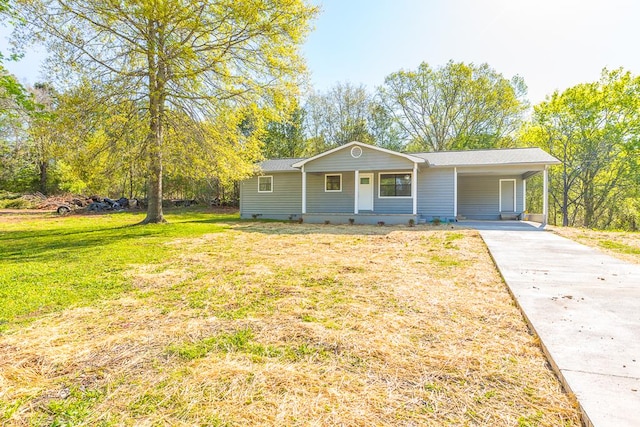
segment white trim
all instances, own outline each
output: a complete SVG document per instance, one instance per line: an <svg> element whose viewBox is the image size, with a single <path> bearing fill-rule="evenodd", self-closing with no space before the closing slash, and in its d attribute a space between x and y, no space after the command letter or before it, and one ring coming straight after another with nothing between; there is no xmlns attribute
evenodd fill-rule
<svg viewBox="0 0 640 427"><path fill-rule="evenodd" d="M301 212L302 214L306 214L306 189L307 185L306 178L306 173L304 169L304 167L302 167L302 201Z"/></svg>
<svg viewBox="0 0 640 427"><path fill-rule="evenodd" d="M342 192L342 181L343 183L342 177L342 173L325 173L324 176L324 191L327 192ZM327 187L327 177L329 176L339 176L340 180L340 188L337 190L328 190Z"/></svg>
<svg viewBox="0 0 640 427"><path fill-rule="evenodd" d="M413 172L401 171L387 171L383 172L378 172L378 198L383 199L409 199L413 198L413 195L407 196L381 196L380 192L381 180L381 175L405 175L407 174L412 176L411 180L412 186L412 195L414 190L413 181Z"/></svg>
<svg viewBox="0 0 640 427"><path fill-rule="evenodd" d="M546 165L543 172L543 221L542 226L546 225L548 220L548 169Z"/></svg>
<svg viewBox="0 0 640 427"><path fill-rule="evenodd" d="M350 151L351 156L355 159L357 159L361 157L363 153L363 151L361 147L357 146L353 146Z"/></svg>
<svg viewBox="0 0 640 427"><path fill-rule="evenodd" d="M457 218L458 214L458 180L457 167L454 167L454 186L453 190L454 198L454 218Z"/></svg>
<svg viewBox="0 0 640 427"><path fill-rule="evenodd" d="M374 186L374 182L375 174L373 173L364 173L360 174L358 170L358 178L356 181L357 195L358 193L357 197L359 197L359 191L360 179L365 177L370 179L371 191L371 201L370 199L371 205L371 211L374 211L375 196L375 192L373 186ZM359 209L360 211L360 206L358 206L358 211ZM358 205L359 205L359 199L358 201ZM369 209L365 210L369 211Z"/></svg>
<svg viewBox="0 0 640 427"><path fill-rule="evenodd" d="M414 162L414 165L412 177L412 196L413 200L412 207L412 211L413 215L417 215L417 182L418 168L418 164Z"/></svg>
<svg viewBox="0 0 640 427"><path fill-rule="evenodd" d="M261 176L258 176L258 193L272 193L273 191L274 183L273 176L271 175L265 175ZM260 179L263 178L270 178L270 190L260 190Z"/></svg>
<svg viewBox="0 0 640 427"><path fill-rule="evenodd" d="M506 212L516 212L517 208L516 189L516 179L500 179L499 182L499 212L503 212L502 207L502 183L508 181L514 182L513 183L513 210L511 211L503 211Z"/></svg>
<svg viewBox="0 0 640 427"><path fill-rule="evenodd" d="M401 153L394 151L371 145L362 143L357 141L354 141L338 147L337 147L304 160L295 163L290 166L297 168L304 166L307 163L335 152L355 146L358 146L362 148L365 148L393 155L407 159L415 163L429 163L426 159L406 154Z"/></svg>
<svg viewBox="0 0 640 427"><path fill-rule="evenodd" d="M359 184L360 186L359 177L359 170L355 170L354 173L354 214L358 214L359 212Z"/></svg>
<svg viewBox="0 0 640 427"><path fill-rule="evenodd" d="M523 184L523 204L522 202L523 209L522 209L524 213L526 210L526 204L527 188L526 184L527 180L525 179L524 178L522 182Z"/></svg>

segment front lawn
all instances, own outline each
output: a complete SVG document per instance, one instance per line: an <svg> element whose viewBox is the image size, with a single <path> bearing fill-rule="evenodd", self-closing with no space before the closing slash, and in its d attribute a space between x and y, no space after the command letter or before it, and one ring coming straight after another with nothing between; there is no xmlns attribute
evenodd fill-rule
<svg viewBox="0 0 640 427"><path fill-rule="evenodd" d="M394 227L316 225L239 221L235 215L185 212L169 216L170 225L129 227L143 218L133 214L57 217L0 217L0 307L3 326L0 339L0 425L203 425L218 426L399 425L579 426L579 417L574 400L564 393L500 278L477 232L426 226Z"/></svg>

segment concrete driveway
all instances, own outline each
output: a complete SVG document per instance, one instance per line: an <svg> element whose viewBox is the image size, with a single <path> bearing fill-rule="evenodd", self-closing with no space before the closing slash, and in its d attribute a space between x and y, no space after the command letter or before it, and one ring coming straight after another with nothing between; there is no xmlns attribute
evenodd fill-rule
<svg viewBox="0 0 640 427"><path fill-rule="evenodd" d="M530 325L539 337L550 361L566 388L575 394L582 410L585 424L597 427L640 427L640 265L630 264L604 254L599 251L541 229L530 223L508 224L498 221L494 223L481 221L475 224L470 221L459 224L478 229L504 279Z"/></svg>

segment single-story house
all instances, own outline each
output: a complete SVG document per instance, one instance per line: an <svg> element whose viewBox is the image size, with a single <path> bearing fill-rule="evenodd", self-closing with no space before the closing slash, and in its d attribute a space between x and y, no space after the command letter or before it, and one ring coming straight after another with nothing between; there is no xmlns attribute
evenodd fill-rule
<svg viewBox="0 0 640 427"><path fill-rule="evenodd" d="M547 212L547 167L561 162L540 148L501 149L416 153L406 154L358 142L352 142L308 158L266 160L259 165L257 174L240 183L240 218L262 218L300 220L311 223L345 223L349 222L375 224L381 221L387 224L408 223L411 218L417 223L431 221L454 221L459 218L492 220L521 218L526 209L526 181L534 175L543 174L543 211L536 219L546 224Z"/></svg>

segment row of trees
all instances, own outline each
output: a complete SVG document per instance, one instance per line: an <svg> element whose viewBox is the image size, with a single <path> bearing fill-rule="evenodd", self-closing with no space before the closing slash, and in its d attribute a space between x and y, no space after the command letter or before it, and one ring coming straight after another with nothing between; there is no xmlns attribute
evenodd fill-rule
<svg viewBox="0 0 640 427"><path fill-rule="evenodd" d="M267 157L294 157L314 154L355 140L401 151L436 151L501 147L514 145L514 133L521 125L523 113L527 110L526 87L522 79L517 76L509 80L485 64L479 65L450 62L436 69L424 62L414 71L402 70L389 75L375 93L369 93L365 87L340 82L324 93L314 93L307 97L304 105L295 109L286 122L269 122L264 150Z"/></svg>
<svg viewBox="0 0 640 427"><path fill-rule="evenodd" d="M532 146L540 146L564 162L550 171L551 223L637 229L640 222L640 142L640 79L622 70L604 71L600 80L557 92L531 110L526 100L526 86L520 77L508 79L488 66L451 62L435 68L424 62L417 69L394 72L372 93L362 86L339 83L327 91L303 96L299 93L305 69L298 49L317 10L303 0L189 1L114 2L99 0L16 0L10 9L6 0L0 0L0 11L17 22L16 40L22 47L35 40L47 45L52 55L47 65L52 81L29 88L30 97L3 68L0 75L0 188L14 190L63 191L149 197L150 205L145 222L162 222L163 187L190 197L205 193L217 195L253 171L253 163L264 157L296 157L312 155L354 140L408 152Z"/></svg>

